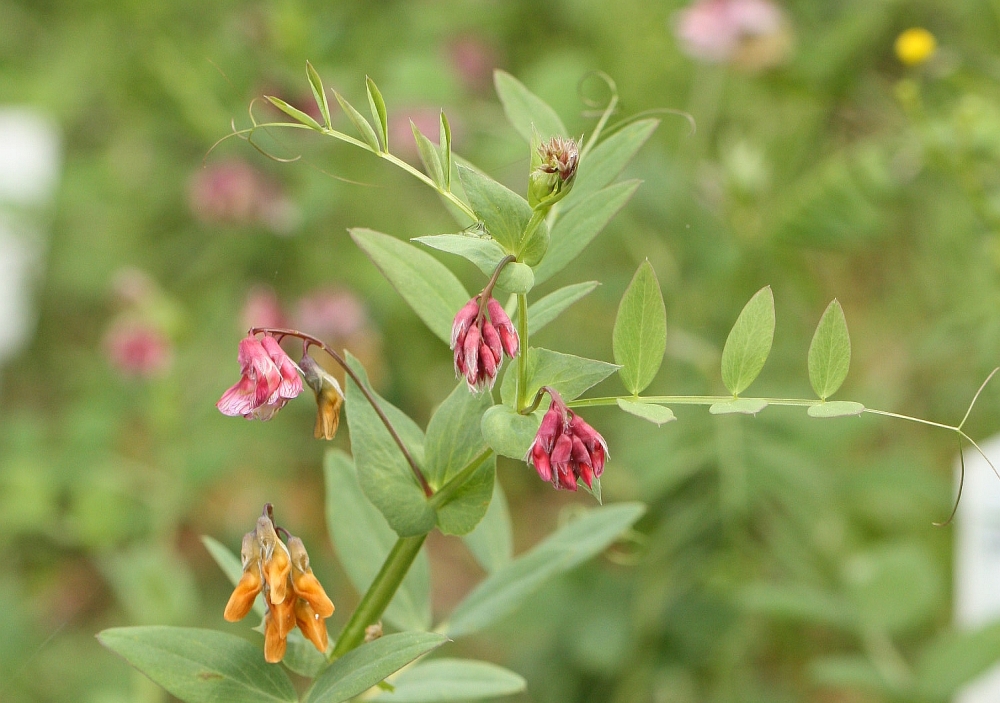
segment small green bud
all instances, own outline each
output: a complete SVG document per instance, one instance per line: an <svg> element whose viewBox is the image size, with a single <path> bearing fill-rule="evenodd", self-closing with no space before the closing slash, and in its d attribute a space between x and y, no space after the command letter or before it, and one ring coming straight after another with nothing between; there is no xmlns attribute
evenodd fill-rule
<svg viewBox="0 0 1000 703"><path fill-rule="evenodd" d="M532 208L549 207L563 197L571 190L576 174L579 157L578 142L569 138L555 136L541 143L534 140L531 161L531 171L529 175L528 201Z"/></svg>

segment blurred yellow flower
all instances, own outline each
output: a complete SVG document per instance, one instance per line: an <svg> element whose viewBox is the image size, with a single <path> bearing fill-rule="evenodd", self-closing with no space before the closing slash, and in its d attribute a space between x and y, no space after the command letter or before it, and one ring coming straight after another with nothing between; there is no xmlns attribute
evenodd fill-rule
<svg viewBox="0 0 1000 703"><path fill-rule="evenodd" d="M936 51L937 43L933 34L923 27L913 27L902 32L897 38L894 46L896 55L901 62L909 66L918 65L928 60Z"/></svg>

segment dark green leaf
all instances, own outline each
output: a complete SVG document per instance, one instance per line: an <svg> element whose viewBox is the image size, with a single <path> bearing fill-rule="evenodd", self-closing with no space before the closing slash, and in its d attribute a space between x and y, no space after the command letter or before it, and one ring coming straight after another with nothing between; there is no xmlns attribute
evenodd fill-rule
<svg viewBox="0 0 1000 703"><path fill-rule="evenodd" d="M616 401L619 408L624 411L660 426L666 423L676 420L676 417L671 409L668 407L651 403L636 402L620 398Z"/></svg>
<svg viewBox="0 0 1000 703"><path fill-rule="evenodd" d="M494 84L508 120L515 129L527 142L532 143L533 127L543 139L556 135L561 136L569 136L565 126L552 108L530 91L519 81L508 73L497 69L494 73Z"/></svg>
<svg viewBox="0 0 1000 703"><path fill-rule="evenodd" d="M722 378L725 385L730 392L737 395L747 388L756 378L764 366L772 345L775 324L774 303L771 288L767 286L754 295L741 312L728 337L722 355Z"/></svg>
<svg viewBox="0 0 1000 703"><path fill-rule="evenodd" d="M451 330L454 317L460 308L471 298L454 274L432 256L416 247L388 235L365 229L352 229L350 233L355 242L363 249L399 293L431 330L446 344L450 344Z"/></svg>
<svg viewBox="0 0 1000 703"><path fill-rule="evenodd" d="M341 563L349 578L359 593L364 593L370 586L390 551L397 541L397 536L381 514L362 492L353 460L340 450L328 450L324 461L326 494L326 518L329 531ZM392 625L401 630L427 630L430 626L431 613L430 600L430 572L426 553L421 550L385 612L384 617Z"/></svg>
<svg viewBox="0 0 1000 703"><path fill-rule="evenodd" d="M400 536L413 536L427 533L435 525L435 515L409 465L389 433L356 384L348 377L346 391L347 412L352 448L360 484L366 496L380 511L392 529ZM382 407L416 461L420 464L423 454L423 435L419 428L403 413L375 394L370 388L365 371L359 362L348 352L347 361Z"/></svg>
<svg viewBox="0 0 1000 703"><path fill-rule="evenodd" d="M384 100L377 86L371 78L366 76L367 93L370 107L373 119L379 130L379 135L381 136L382 150L385 152L389 152L387 114Z"/></svg>
<svg viewBox="0 0 1000 703"><path fill-rule="evenodd" d="M824 400L837 391L847 376L851 357L851 345L845 317L840 304L835 298L826 309L816 329L808 353L808 371L811 384L817 395Z"/></svg>
<svg viewBox="0 0 1000 703"><path fill-rule="evenodd" d="M526 416L518 413L508 405L495 405L484 414L481 424L482 435L489 446L498 454L519 460L523 460L541 422L541 411Z"/></svg>
<svg viewBox="0 0 1000 703"><path fill-rule="evenodd" d="M544 258L535 268L535 282L537 286L560 271L581 253L586 246L592 241L633 195L641 182L634 180L611 185L595 194L564 215L560 216L552 228L549 245Z"/></svg>
<svg viewBox="0 0 1000 703"><path fill-rule="evenodd" d="M266 99L279 109L297 121L310 127L318 131L322 131L322 127L317 121L307 114L295 108L279 98L272 96L265 96Z"/></svg>
<svg viewBox="0 0 1000 703"><path fill-rule="evenodd" d="M635 503L622 503L588 511L582 516L562 527L526 553L494 572L475 588L454 611L446 626L446 632L453 638L479 631L498 621L515 610L548 580L599 554L635 523L645 511L645 506Z"/></svg>
<svg viewBox="0 0 1000 703"><path fill-rule="evenodd" d="M335 96L342 109L360 134L364 142L368 144L372 151L378 153L380 150L378 139L373 129L366 119L341 95L338 92L334 91Z"/></svg>
<svg viewBox="0 0 1000 703"><path fill-rule="evenodd" d="M598 143L580 163L573 188L559 206L565 211L588 200L591 196L615 179L657 128L660 122L656 119L643 119L625 127Z"/></svg>
<svg viewBox="0 0 1000 703"><path fill-rule="evenodd" d="M441 703L453 701L468 701L512 695L525 689L526 683L523 678L508 670L493 664L479 661L452 659L431 659L406 670L393 681L394 692L380 694L375 700L385 703Z"/></svg>
<svg viewBox="0 0 1000 703"><path fill-rule="evenodd" d="M447 502L437 508L437 527L443 534L454 535L466 535L476 527L486 514L492 496L495 479L495 456L491 453L486 459L481 461L473 471L460 485L457 491L450 496ZM478 424L472 426L478 429Z"/></svg>
<svg viewBox="0 0 1000 703"><path fill-rule="evenodd" d="M613 331L613 346L615 361L620 365L619 376L627 390L636 396L651 383L661 365L666 346L666 312L659 284L649 260L641 264L624 294L619 307Z"/></svg>
<svg viewBox="0 0 1000 703"><path fill-rule="evenodd" d="M420 656L434 649L448 640L445 636L434 633L406 632L384 636L349 652L335 661L317 679L305 698L303 703L341 703L359 695Z"/></svg>
<svg viewBox="0 0 1000 703"><path fill-rule="evenodd" d="M487 231L503 248L506 253L518 254L523 233L531 217L532 211L526 200L496 181L474 170L459 165L458 170L459 176L473 210L484 224Z"/></svg>
<svg viewBox="0 0 1000 703"><path fill-rule="evenodd" d="M291 682L281 667L265 663L261 649L236 636L205 629L154 626L144 627L115 628L102 631L97 637L104 646L123 657L133 666L176 697L189 703L216 703L220 701L237 701L253 703L295 702L297 697Z"/></svg>
<svg viewBox="0 0 1000 703"><path fill-rule="evenodd" d="M524 397L530 401L542 386L552 386L567 400L572 400L616 371L618 366L606 362L584 358L540 348L532 348L528 351L526 391ZM516 374L507 372L501 385L501 398L505 404L513 407L516 381Z"/></svg>

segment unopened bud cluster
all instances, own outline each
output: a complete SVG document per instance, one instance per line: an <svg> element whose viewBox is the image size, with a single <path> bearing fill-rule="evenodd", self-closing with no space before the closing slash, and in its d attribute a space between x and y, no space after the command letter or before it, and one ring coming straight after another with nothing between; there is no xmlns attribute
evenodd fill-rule
<svg viewBox="0 0 1000 703"><path fill-rule="evenodd" d="M531 156L531 171L529 175L528 202L534 208L538 206L550 206L566 195L573 185L579 160L579 152L576 140L555 136L537 145Z"/></svg>
<svg viewBox="0 0 1000 703"><path fill-rule="evenodd" d="M266 662L273 663L281 661L284 656L288 635L297 625L304 635L322 653L328 648L328 635L324 621L334 613L334 605L313 573L309 563L309 558L301 539L287 534L287 544L281 540L270 517L265 514L258 519L256 527L244 536L241 553L243 573L227 604L224 614L225 619L231 622L241 620L250 611L257 595L263 592L265 607L264 629L265 641L264 652Z"/></svg>
<svg viewBox="0 0 1000 703"><path fill-rule="evenodd" d="M498 301L490 296L484 310L481 304L482 295L477 295L460 310L454 319L450 346L454 351L454 367L457 376L464 377L470 390L478 393L486 388L492 389L504 354L513 359L518 354L519 338L511 320Z"/></svg>
<svg viewBox="0 0 1000 703"><path fill-rule="evenodd" d="M595 479L602 475L608 451L604 438L584 420L569 409L555 391L547 389L553 400L543 418L534 440L529 448L525 460L534 467L542 479L552 483L555 488L576 491L578 478L591 490Z"/></svg>

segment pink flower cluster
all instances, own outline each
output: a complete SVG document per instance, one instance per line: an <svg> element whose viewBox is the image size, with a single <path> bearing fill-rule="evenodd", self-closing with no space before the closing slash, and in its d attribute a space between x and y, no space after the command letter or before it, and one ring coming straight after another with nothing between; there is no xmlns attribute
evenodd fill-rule
<svg viewBox="0 0 1000 703"><path fill-rule="evenodd" d="M488 318L480 309L481 295L477 295L460 310L454 319L450 346L454 351L454 364L456 375L464 377L471 391L479 392L487 388L492 388L504 354L513 359L518 354L519 338L510 319L497 300L490 296L486 308Z"/></svg>
<svg viewBox="0 0 1000 703"><path fill-rule="evenodd" d="M787 22L781 8L769 0L699 0L677 14L675 32L684 52L693 58L712 63L723 63L740 59L740 52L745 42L763 38L779 38L786 29ZM775 48L774 63L782 58L785 52L783 46Z"/></svg>
<svg viewBox="0 0 1000 703"><path fill-rule="evenodd" d="M551 483L558 489L577 490L577 479L582 480L588 489L593 487L593 481L602 475L608 452L607 444L602 436L584 420L569 409L555 391L547 389L553 399L543 418L535 438L524 460L534 467L542 479Z"/></svg>
<svg viewBox="0 0 1000 703"><path fill-rule="evenodd" d="M241 379L225 392L217 403L218 410L229 416L241 416L248 419L268 420L290 400L299 394L303 387L298 368L273 336L267 335L260 339L251 335L240 341L238 358L241 368Z"/></svg>

